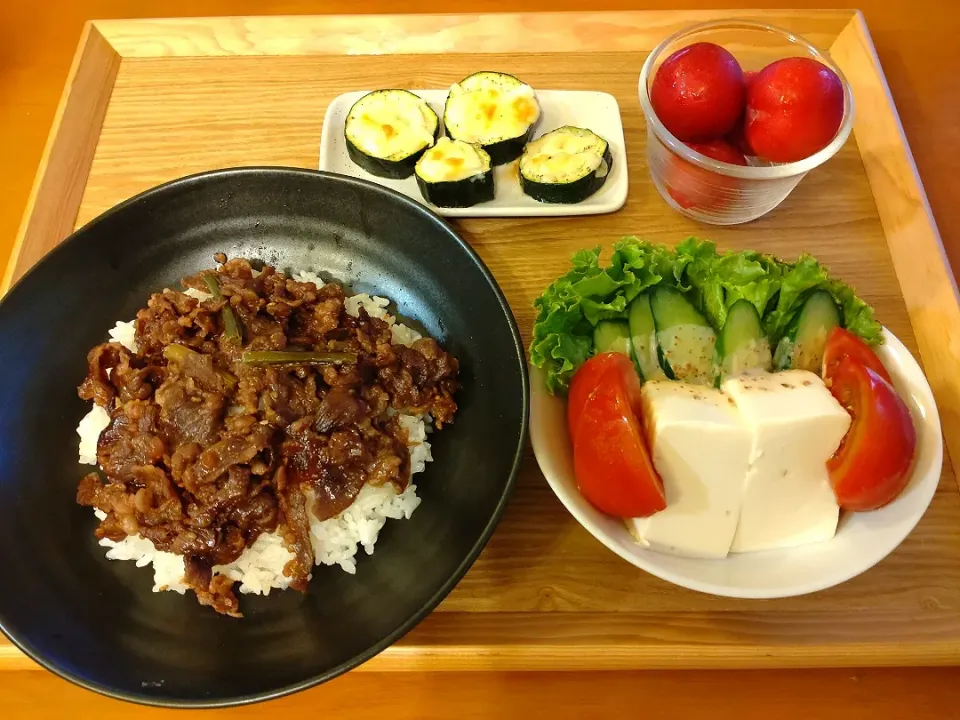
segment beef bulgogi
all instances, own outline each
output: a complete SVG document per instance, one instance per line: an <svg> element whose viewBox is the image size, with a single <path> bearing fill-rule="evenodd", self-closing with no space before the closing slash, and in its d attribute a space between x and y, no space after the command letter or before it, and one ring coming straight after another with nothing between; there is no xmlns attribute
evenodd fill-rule
<svg viewBox="0 0 960 720"><path fill-rule="evenodd" d="M136 354L115 341L95 346L88 355L89 373L79 388L80 398L94 401L111 415L97 445L97 460L102 472L90 473L80 481L76 501L106 514L95 534L114 541L140 534L160 550L184 556L185 581L203 604L229 616L241 615L230 578L212 573L213 566L232 563L263 533L278 531L293 558L283 570L294 588L305 591L314 562L308 511L321 520L334 517L349 506L365 484L392 484L401 492L410 480L409 441L396 413L430 414L437 429L452 421L457 408L453 397L458 387L458 361L430 338L421 338L409 346L394 343L389 324L360 310L356 318L345 311L345 291L338 285L296 281L267 265L257 273L246 260L217 256L218 267L183 279L182 286L210 294L203 301L173 289L154 294L136 316Z"/></svg>

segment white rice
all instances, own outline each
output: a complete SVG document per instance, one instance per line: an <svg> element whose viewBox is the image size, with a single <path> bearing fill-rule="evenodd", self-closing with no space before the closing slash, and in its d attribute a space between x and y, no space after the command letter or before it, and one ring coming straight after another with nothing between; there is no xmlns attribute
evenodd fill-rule
<svg viewBox="0 0 960 720"><path fill-rule="evenodd" d="M97 442L101 433L109 425L110 415L104 408L94 403L92 409L81 420L77 428L77 432L80 437L79 448L79 463L84 464L97 465Z"/></svg>
<svg viewBox="0 0 960 720"><path fill-rule="evenodd" d="M134 354L137 350L135 335L135 321L125 322L118 321L114 327L108 332L111 341L116 342L120 344Z"/></svg>
<svg viewBox="0 0 960 720"><path fill-rule="evenodd" d="M321 522L310 513L311 539L317 565L339 565L346 573L355 573L358 547L362 546L366 554L372 554L380 531L388 519L408 519L421 502L412 481L401 494L391 485L376 487L368 485L362 489L352 505L335 517ZM285 547L278 533L264 533L232 564L213 567L214 574L223 574L238 582L240 593L268 595L271 590L288 588L290 579L283 574L283 567L294 557ZM183 581L185 571L183 557L156 549L152 542L140 536L129 536L118 543L104 538L99 544L107 548L106 557L112 560L132 560L139 567L152 565L154 574L153 592L173 591L183 594L188 588ZM345 299L346 313L357 317L362 306L371 317L380 318L390 325L394 343L409 345L422 337L418 332L396 321L387 311L389 300L361 293ZM78 425L80 464L96 465L97 440L110 421L108 412L95 404ZM430 445L426 438L430 418L401 414L400 419L408 434L412 476L423 471L432 458ZM119 322L109 332L110 339L136 352L135 323ZM323 281L315 273L301 272L294 275L295 280L323 285ZM206 293L190 289L186 293L201 300L210 296ZM102 520L106 515L96 510L97 517Z"/></svg>

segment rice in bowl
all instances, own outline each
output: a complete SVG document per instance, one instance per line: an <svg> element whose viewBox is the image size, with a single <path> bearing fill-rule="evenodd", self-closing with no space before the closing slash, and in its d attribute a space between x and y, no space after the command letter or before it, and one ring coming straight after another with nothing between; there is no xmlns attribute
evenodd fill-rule
<svg viewBox="0 0 960 720"><path fill-rule="evenodd" d="M315 514L312 491L307 491L309 529L314 565L338 566L347 573L356 573L359 547L368 555L373 553L380 532L387 520L409 519L420 503L413 477L424 470L432 458L428 434L433 431L430 412L410 414L387 407L386 414L395 418L405 432L410 480L402 490L390 483L379 484L365 483L348 507L332 517L322 520ZM212 565L211 574L235 581L241 594L269 595L272 589L284 590L291 585L291 578L285 570L297 559L279 528L262 532L230 563ZM153 592L171 591L183 594L190 588L184 556L160 549L149 539L137 533L118 539L102 537L99 541L108 559L132 561L139 567L153 567ZM354 319L363 315L387 323L393 344L412 348L423 335L398 321L388 312L389 300L361 293L344 298L342 311ZM111 422L111 413L95 402L77 426L79 463L98 466L98 441ZM108 331L110 339L132 353L138 353L136 321L121 322ZM323 287L323 281L314 273L300 272L292 276L295 281ZM191 286L183 293L203 303L215 296ZM97 507L94 511L99 521L104 521L108 514Z"/></svg>

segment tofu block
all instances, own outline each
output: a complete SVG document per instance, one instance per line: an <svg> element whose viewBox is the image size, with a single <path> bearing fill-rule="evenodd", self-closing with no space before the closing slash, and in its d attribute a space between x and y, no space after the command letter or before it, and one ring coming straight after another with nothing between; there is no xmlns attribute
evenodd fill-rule
<svg viewBox="0 0 960 720"><path fill-rule="evenodd" d="M836 532L839 510L829 480L825 464L839 446L851 423L849 415L834 398L816 374L801 369L769 374L754 374L728 379L721 388L735 403L744 424L753 438L738 524L730 552L746 552L790 547L831 539Z"/></svg>
<svg viewBox="0 0 960 720"><path fill-rule="evenodd" d="M627 520L627 526L640 543L662 552L702 558L722 558L727 555L736 530L752 445L751 433L741 420L731 399L715 388L691 385L672 381L654 381L643 384L642 392L645 427L654 465L664 483L667 508L649 517Z"/></svg>

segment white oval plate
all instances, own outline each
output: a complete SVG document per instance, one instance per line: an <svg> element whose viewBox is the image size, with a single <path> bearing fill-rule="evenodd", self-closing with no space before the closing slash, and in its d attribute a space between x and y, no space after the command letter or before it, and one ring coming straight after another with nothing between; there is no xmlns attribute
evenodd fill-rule
<svg viewBox="0 0 960 720"><path fill-rule="evenodd" d="M941 426L932 392L917 362L899 340L885 328L883 345L878 348L879 356L893 378L895 386L910 408L918 436L918 453L911 480L900 496L886 507L867 513L843 513L835 537L828 541L796 548L730 555L726 559L710 560L670 556L637 545L621 521L597 511L579 493L574 476L571 443L567 432L565 399L547 393L541 370L531 367L531 406L530 435L539 466L556 495L580 524L611 550L635 566L674 584L714 595L745 598L775 598L807 594L837 585L865 572L892 552L918 523L933 498L941 473L943 458Z"/></svg>
<svg viewBox="0 0 960 720"><path fill-rule="evenodd" d="M624 135L618 103L614 96L603 92L588 91L536 90L541 107L541 116L534 134L534 138L567 124L587 128L604 138L609 144L613 160L610 175L604 184L596 193L579 204L545 204L534 200L521 191L517 171L517 161L495 168L495 196L492 201L465 208L440 208L427 203L420 192L414 177L398 180L377 177L361 169L348 156L343 129L346 117L353 104L369 91L357 91L340 95L331 102L325 114L320 144L319 169L364 179L393 189L428 207L442 216L451 217L566 216L603 214L617 211L625 204L628 190L628 177ZM411 90L426 101L441 118L447 89Z"/></svg>

